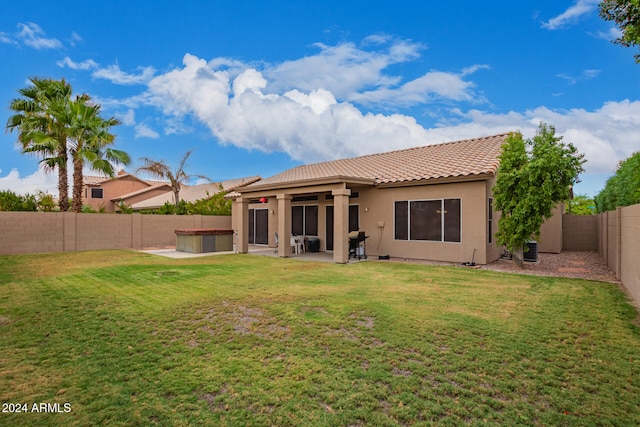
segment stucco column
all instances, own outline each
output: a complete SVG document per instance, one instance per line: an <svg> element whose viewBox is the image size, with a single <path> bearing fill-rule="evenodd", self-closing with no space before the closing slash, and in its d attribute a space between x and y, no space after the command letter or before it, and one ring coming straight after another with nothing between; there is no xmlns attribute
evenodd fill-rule
<svg viewBox="0 0 640 427"><path fill-rule="evenodd" d="M289 257L291 254L290 237L291 239L291 204L292 196L288 194L277 194L276 196L278 207L278 236L279 234L278 253L278 257Z"/></svg>
<svg viewBox="0 0 640 427"><path fill-rule="evenodd" d="M339 189L331 191L334 198L334 240L333 261L339 263L347 263L349 256L348 234L349 212L349 197L352 191L348 189Z"/></svg>
<svg viewBox="0 0 640 427"><path fill-rule="evenodd" d="M236 251L239 253L248 253L248 247L249 215L249 200L240 197L235 200L236 204L234 210L237 210L237 229L233 231L237 234L237 246Z"/></svg>

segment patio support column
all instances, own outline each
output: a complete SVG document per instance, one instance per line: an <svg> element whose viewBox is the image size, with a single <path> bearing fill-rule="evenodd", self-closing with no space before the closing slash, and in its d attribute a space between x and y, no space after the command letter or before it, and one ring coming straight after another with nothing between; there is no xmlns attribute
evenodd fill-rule
<svg viewBox="0 0 640 427"><path fill-rule="evenodd" d="M235 200L236 205L234 210L237 210L237 225L238 229L234 230L237 235L237 246L236 251L239 253L247 253L248 251L249 213L249 200L241 197Z"/></svg>
<svg viewBox="0 0 640 427"><path fill-rule="evenodd" d="M349 211L349 197L352 191L348 189L339 189L331 191L334 198L334 241L333 260L337 263L347 263L349 258L348 235Z"/></svg>
<svg viewBox="0 0 640 427"><path fill-rule="evenodd" d="M289 257L291 254L290 237L291 239L291 204L292 196L289 194L277 194L276 196L278 207L278 236L279 234L278 253L278 257Z"/></svg>

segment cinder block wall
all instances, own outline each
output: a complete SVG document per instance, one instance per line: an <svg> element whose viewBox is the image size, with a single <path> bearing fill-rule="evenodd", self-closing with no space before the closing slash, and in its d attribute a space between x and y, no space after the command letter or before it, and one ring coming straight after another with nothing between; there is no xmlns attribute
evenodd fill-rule
<svg viewBox="0 0 640 427"><path fill-rule="evenodd" d="M73 213L11 212L0 212L0 255L49 252L79 251L109 249L139 249L147 247L168 247L175 246L176 238L174 230L186 228L210 228L231 229L231 216L208 216L194 215L190 216L154 215L77 214Z"/></svg>
<svg viewBox="0 0 640 427"><path fill-rule="evenodd" d="M598 241L599 237L598 232L598 217L594 215L564 215L562 227L563 241L562 249L568 251L598 251Z"/></svg>
<svg viewBox="0 0 640 427"><path fill-rule="evenodd" d="M640 306L640 210L640 204L619 209L620 219L619 223L621 228L619 235L620 241L620 273L619 278L627 289L636 303Z"/></svg>
<svg viewBox="0 0 640 427"><path fill-rule="evenodd" d="M564 205L561 203L553 210L552 217L548 219L541 225L540 236L538 243L538 251L548 253L560 253L563 248L563 235L562 231L564 222L565 215L563 215Z"/></svg>
<svg viewBox="0 0 640 427"><path fill-rule="evenodd" d="M0 212L0 254L14 254L40 252L61 252L65 250L64 240L66 223L64 220L64 214L60 213L40 213L34 212L30 213L18 212Z"/></svg>
<svg viewBox="0 0 640 427"><path fill-rule="evenodd" d="M599 233L597 238L599 252L608 266L621 281L636 305L640 307L640 264L639 260L640 248L640 204L638 204L597 215Z"/></svg>

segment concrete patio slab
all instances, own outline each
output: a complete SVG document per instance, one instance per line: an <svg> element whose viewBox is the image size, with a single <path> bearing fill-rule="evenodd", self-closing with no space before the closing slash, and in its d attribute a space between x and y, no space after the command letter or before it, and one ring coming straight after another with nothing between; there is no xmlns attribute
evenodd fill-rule
<svg viewBox="0 0 640 427"><path fill-rule="evenodd" d="M208 256L212 256L226 254L236 254L235 249L232 251L210 252L204 253L193 253L178 251L174 248L155 248L151 249L144 249L140 252L177 259L184 259ZM305 261L328 262L333 262L333 252L307 252L299 254L291 254L290 259ZM277 253L274 248L262 246L249 245L249 254L253 255L262 256L278 257ZM366 260L350 259L348 263L356 263Z"/></svg>

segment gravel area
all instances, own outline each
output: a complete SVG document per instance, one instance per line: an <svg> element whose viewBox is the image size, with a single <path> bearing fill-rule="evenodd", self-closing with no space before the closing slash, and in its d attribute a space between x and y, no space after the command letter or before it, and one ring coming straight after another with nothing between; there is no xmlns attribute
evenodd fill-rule
<svg viewBox="0 0 640 427"><path fill-rule="evenodd" d="M570 252L568 251L557 254L545 253L538 253L538 262L524 262L524 269L520 269L514 265L513 261L509 260L498 260L481 268L502 271L507 271L526 274L578 278L616 283L619 283L614 274L608 267L601 256L596 252Z"/></svg>
<svg viewBox="0 0 640 427"><path fill-rule="evenodd" d="M470 268L509 272L523 274L587 279L615 283L621 283L616 278L612 271L608 268L601 256L596 252L571 252L567 251L558 254L544 253L538 253L538 262L525 262L522 269L515 266L512 260L501 259L487 265L477 265L473 267L467 267L459 266L462 268ZM441 263L425 261L393 258L394 261L446 265L460 265L450 263Z"/></svg>

